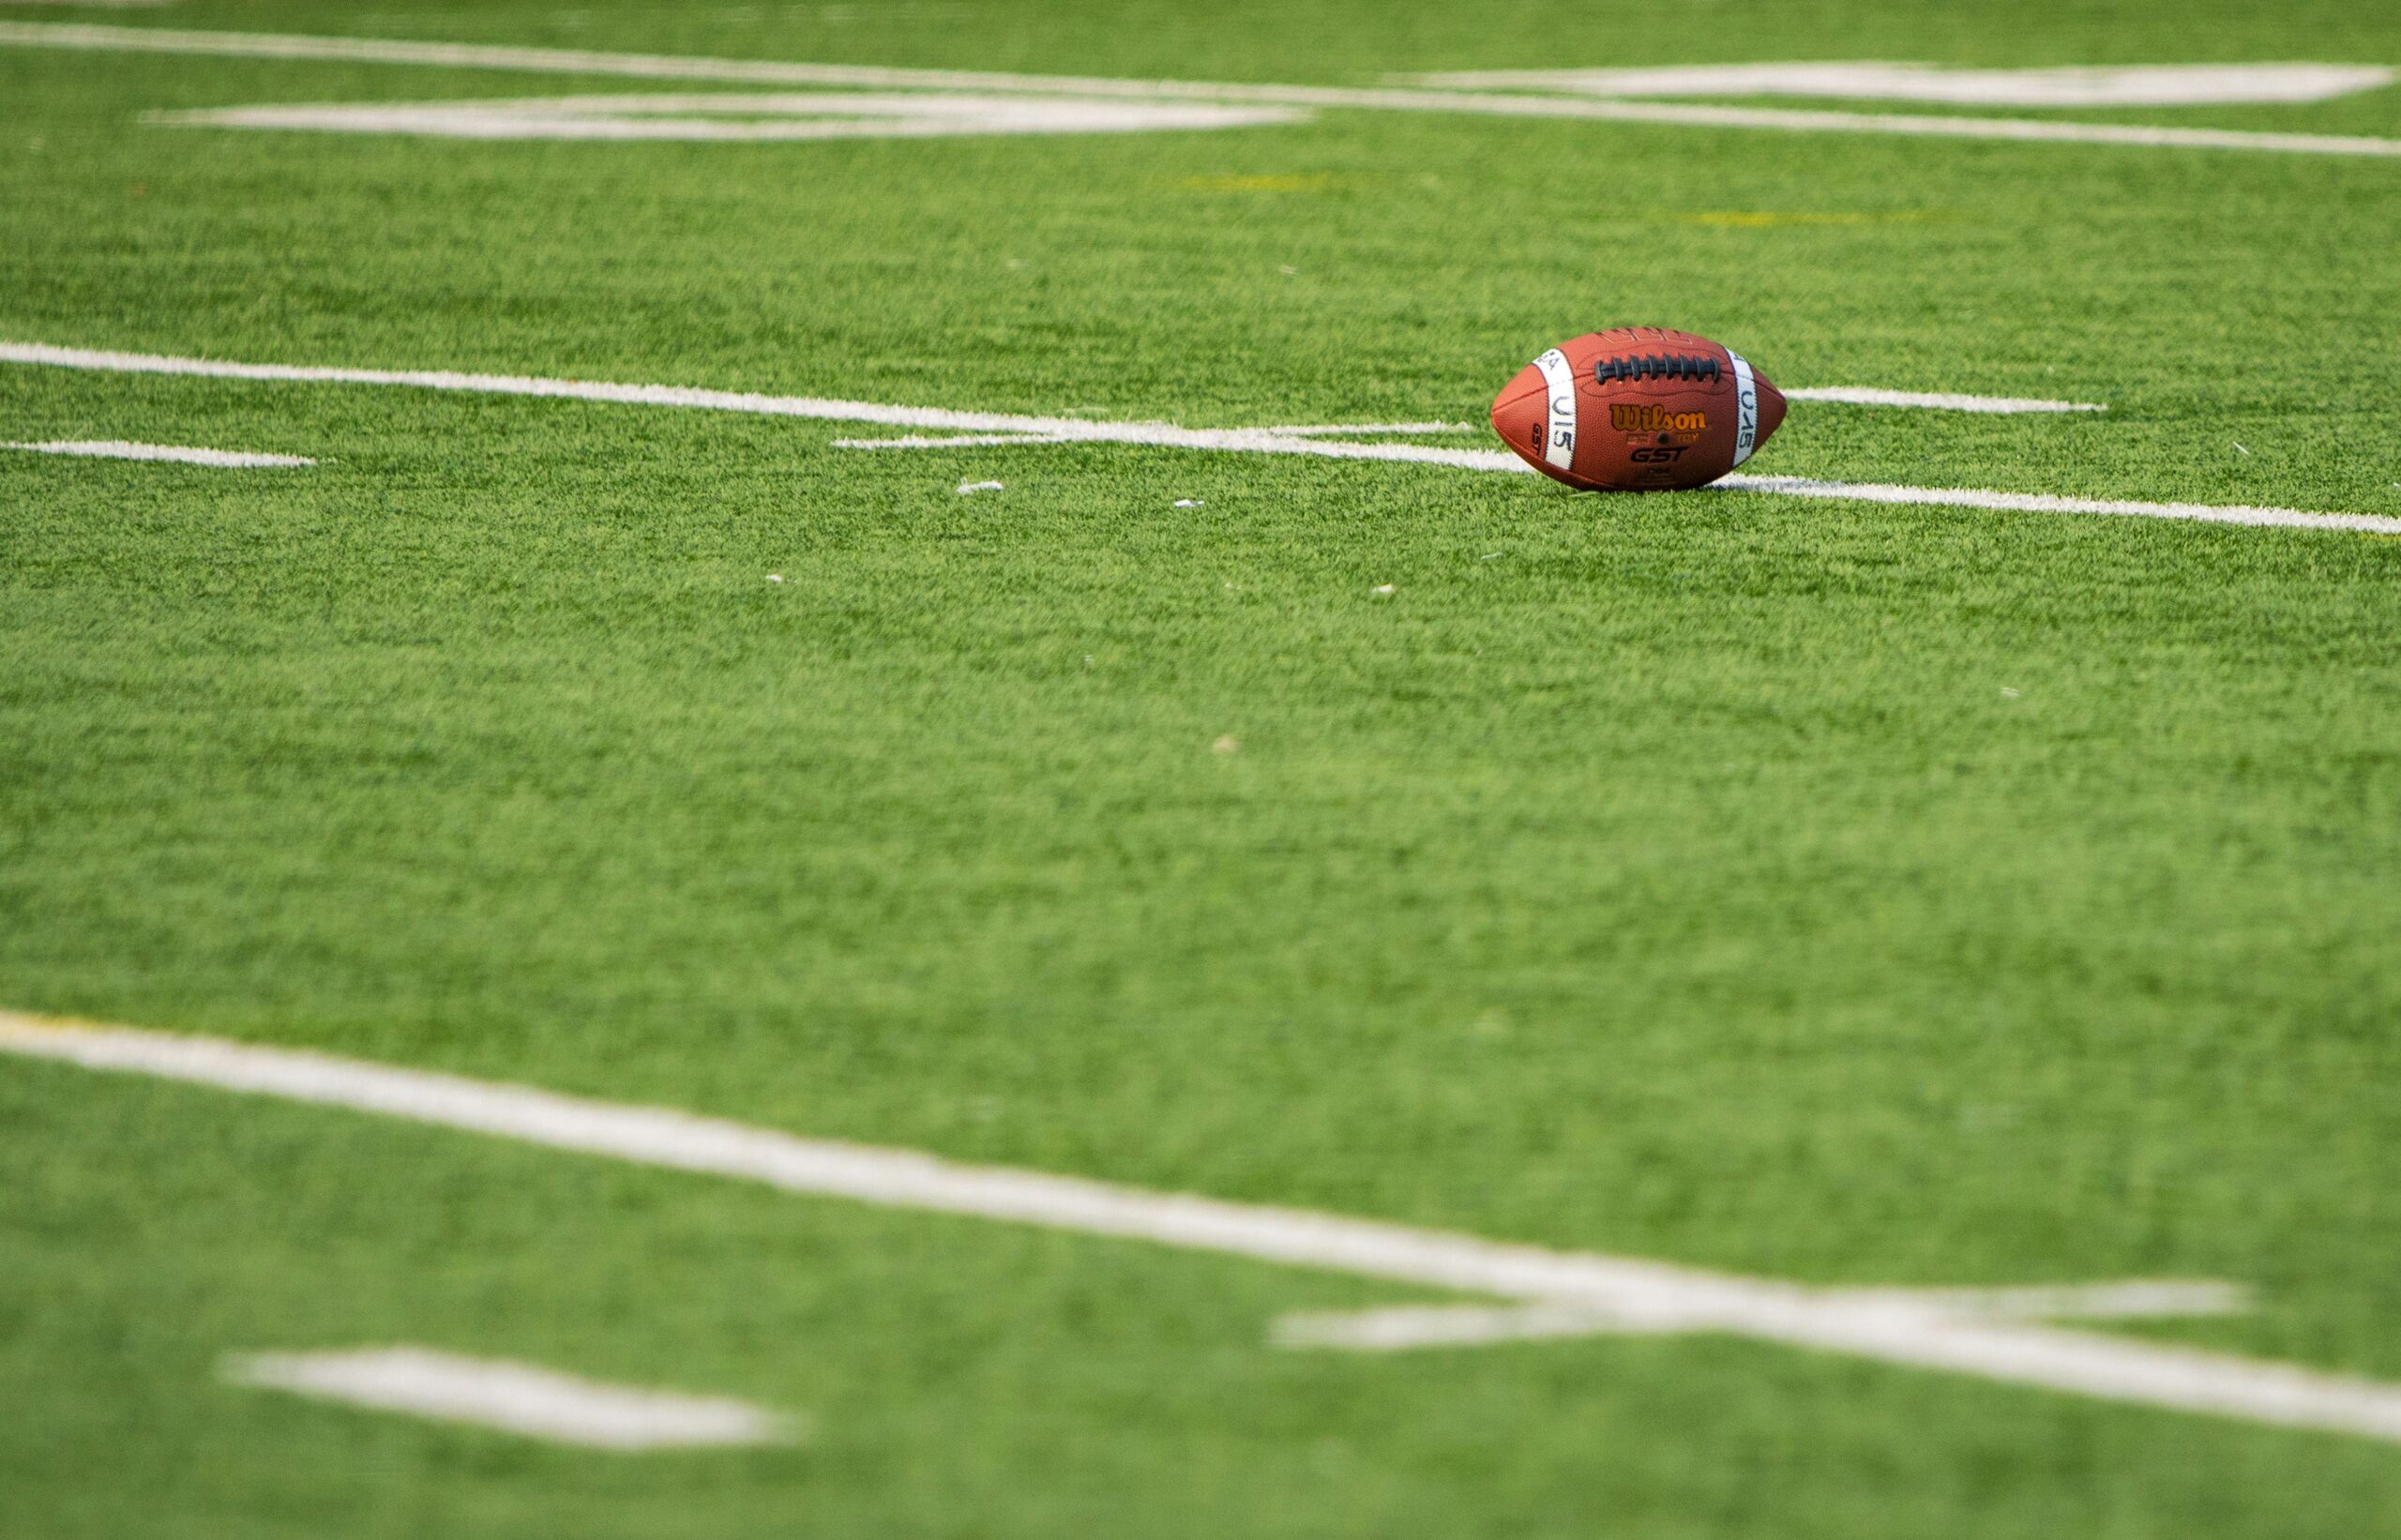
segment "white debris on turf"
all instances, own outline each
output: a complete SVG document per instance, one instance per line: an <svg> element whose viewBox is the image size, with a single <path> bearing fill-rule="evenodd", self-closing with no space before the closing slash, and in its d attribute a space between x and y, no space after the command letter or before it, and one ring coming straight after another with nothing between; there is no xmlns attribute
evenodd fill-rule
<svg viewBox="0 0 2401 1540"><path fill-rule="evenodd" d="M784 581L782 574L769 574L766 579L767 582L781 584Z"/></svg>
<svg viewBox="0 0 2401 1540"><path fill-rule="evenodd" d="M1387 583L1378 586L1371 590L1374 595L1381 596L1392 596L1396 591L1395 585Z"/></svg>
<svg viewBox="0 0 2401 1540"><path fill-rule="evenodd" d="M957 494L961 495L968 495L980 491L1004 490L1004 484L998 481L968 482L963 481L957 487Z"/></svg>
<svg viewBox="0 0 2401 1540"><path fill-rule="evenodd" d="M1173 506L1177 508L1192 508L1205 506L1204 500L1199 499L1179 499L1174 502Z"/></svg>

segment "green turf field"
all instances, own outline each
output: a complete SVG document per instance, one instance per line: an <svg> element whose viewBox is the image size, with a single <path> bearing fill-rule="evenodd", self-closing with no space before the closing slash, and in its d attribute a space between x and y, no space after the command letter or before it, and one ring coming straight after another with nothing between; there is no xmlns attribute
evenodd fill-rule
<svg viewBox="0 0 2401 1540"><path fill-rule="evenodd" d="M2396 1399L2388 1433L2273 1426L1702 1330L1356 1352L1276 1345L1277 1318L1477 1296L1044 1228L894 1209L0 1053L0 1536L383 1536L1667 1540L2348 1540L2401 1525L2401 536L1722 491L1610 500L1472 468L1090 442L853 449L908 427L506 395L0 363L0 442L124 441L309 458L310 467L237 468L0 451L0 1009L330 1053L955 1158L1834 1290L2219 1280L2248 1292L2238 1313L2080 1324L2113 1340L2289 1366ZM167 125L154 112L760 88L545 70L106 49L8 29L93 24L1042 74L1376 88L1435 71L1868 58L1975 67L2401 61L2401 12L2360 4L1200 4L1105 0L750 6L194 0L153 10L0 6L0 342L311 368L472 371L1193 428L1480 421L1494 389L1554 340L1633 322L1721 337L1779 384L2102 402L2107 412L2001 415L1804 400L1749 469L1773 477L2401 519L2401 157L1354 110L1214 130L738 143L521 140ZM756 1402L805 1430L758 1448L609 1453L225 1383L225 1355L390 1343ZM2054 109L1705 97L1757 107L2401 140L2401 85L2305 102ZM1488 449L1482 429L1374 441Z"/></svg>

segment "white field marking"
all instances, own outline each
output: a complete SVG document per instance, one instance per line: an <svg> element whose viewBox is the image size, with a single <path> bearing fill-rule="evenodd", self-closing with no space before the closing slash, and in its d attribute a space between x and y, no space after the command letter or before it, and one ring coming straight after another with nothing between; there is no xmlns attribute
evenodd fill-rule
<svg viewBox="0 0 2401 1540"><path fill-rule="evenodd" d="M832 447L865 450L942 448L1051 444L1073 442L1055 435L1005 433L934 437L912 435L887 439L845 439L832 441Z"/></svg>
<svg viewBox="0 0 2401 1540"><path fill-rule="evenodd" d="M1923 1306L1982 1317L2031 1320L2087 1319L2163 1319L2233 1315L2248 1311L2254 1305L2249 1291L2239 1285L2214 1280L2139 1279L2101 1284L1982 1288L1938 1288L1899 1291L1850 1290L1852 1298L1891 1297Z"/></svg>
<svg viewBox="0 0 2401 1540"><path fill-rule="evenodd" d="M1339 1312L1293 1312L1277 1317L1271 1325L1270 1341L1282 1348L1384 1351L1618 1335L1661 1335L1677 1330L1605 1307L1571 1304L1537 1303L1515 1306L1408 1306Z"/></svg>
<svg viewBox="0 0 2401 1540"><path fill-rule="evenodd" d="M1271 1336L1277 1345L1374 1351L1653 1332L1656 1328L1609 1310L1543 1302L1525 1306L1395 1306L1351 1312L1288 1314L1276 1320ZM2148 1319L2233 1314L2249 1307L2248 1294L2238 1286L2213 1281L2140 1280L2115 1284L1984 1290L1846 1290L1826 1291L1820 1297L1927 1310L1968 1320Z"/></svg>
<svg viewBox="0 0 2401 1540"><path fill-rule="evenodd" d="M1429 434L1475 431L1474 425L1461 422L1434 421L1382 424L1282 425L1265 428L1259 430L1279 435L1306 437L1319 436L1370 434L1393 435Z"/></svg>
<svg viewBox="0 0 2401 1540"><path fill-rule="evenodd" d="M1782 390L1787 400L2001 415L2092 413L2107 411L2106 403L1940 393L1906 392L1865 387L1826 386Z"/></svg>
<svg viewBox="0 0 2401 1540"><path fill-rule="evenodd" d="M627 1452L666 1448L783 1442L793 1437L788 1420L737 1399L698 1397L597 1381L514 1362L471 1358L415 1346L349 1351L229 1355L219 1366L220 1377L232 1382L437 1420L478 1425L544 1441Z"/></svg>
<svg viewBox="0 0 2401 1540"><path fill-rule="evenodd" d="M2390 85L2396 72L2386 67L2316 63L2278 63L1992 69L1943 68L1921 64L1858 63L1770 63L1666 68L1462 72L1413 77L1417 83L1453 88L1554 90L1605 98L1721 96L1809 97L2033 108L2125 107L2316 102Z"/></svg>
<svg viewBox="0 0 2401 1540"><path fill-rule="evenodd" d="M532 1088L218 1039L71 1024L0 1011L0 1050L108 1072L132 1073L402 1119L679 1170L705 1172L885 1207L979 1217L1532 1303L1603 1311L1650 1331L1728 1334L2100 1398L2401 1442L2401 1386L2289 1365L1964 1314L1954 1309L1596 1253L1563 1251L1329 1214L1231 1201L1030 1170L954 1163L922 1152L827 1141L662 1109L593 1101Z"/></svg>
<svg viewBox="0 0 2401 1540"><path fill-rule="evenodd" d="M832 447L851 449L910 449L968 447L1065 443L1074 441L1050 433L995 433L933 437L915 434L885 439L842 439L832 441ZM1320 437L1366 434L1427 434L1474 431L1471 424L1432 422L1425 423L1286 426L1276 426L1246 430L1280 437Z"/></svg>
<svg viewBox="0 0 2401 1540"><path fill-rule="evenodd" d="M249 106L149 113L143 121L167 126L412 134L477 140L558 140L747 142L1027 134L1078 134L1201 130L1291 123L1307 118L1306 109L1178 102L1156 103L984 95L908 93L859 93L614 96L396 103Z"/></svg>
<svg viewBox="0 0 2401 1540"><path fill-rule="evenodd" d="M1803 477L1736 475L1711 485L1727 491L1913 506L1966 507L1999 511L2109 515L2217 523L2393 535L2401 534L2401 518L2373 515L2312 512L2272 506L2227 506L2101 499L1965 489L1929 489L1911 486L1824 481Z"/></svg>
<svg viewBox="0 0 2401 1540"><path fill-rule="evenodd" d="M539 48L61 23L0 23L0 44L68 49L425 66L673 80L891 89L1013 92L1158 100L1247 101L1303 107L1448 113L1795 131L1825 131L2379 157L2401 156L2401 139L2068 123L2052 121L1774 110L1567 97L1443 91L1147 81L634 54Z"/></svg>
<svg viewBox="0 0 2401 1540"><path fill-rule="evenodd" d="M1533 474L1533 468L1508 450L1335 440L1252 428L1201 430L1153 422L1113 422L928 408L687 387L441 371L412 371L245 363L0 341L0 362L120 372L278 382L349 384L681 408L960 431L998 444L1090 443L1413 463L1503 474ZM2086 513L2380 534L2401 534L2401 518L2241 506L2235 506L2091 499L1977 490L1856 483L1737 474L1712 484L1712 490L1921 506L2046 513ZM939 447L940 440L882 442L906 447Z"/></svg>
<svg viewBox="0 0 2401 1540"><path fill-rule="evenodd" d="M317 461L303 457L223 450L204 447L157 445L121 441L50 441L0 443L0 449L74 457L174 462L225 468L267 468L313 466Z"/></svg>
<svg viewBox="0 0 2401 1540"><path fill-rule="evenodd" d="M244 363L0 341L0 362L133 373L294 383L351 384L720 411L821 420L846 421L1057 442L1113 443L1187 448L1305 455L1321 458L1406 460L1483 470L1510 468L1515 459L1501 451L1400 445L1359 444L1281 434L1259 429L1199 430L1155 422L1115 422L929 408L687 387L430 370L414 371Z"/></svg>

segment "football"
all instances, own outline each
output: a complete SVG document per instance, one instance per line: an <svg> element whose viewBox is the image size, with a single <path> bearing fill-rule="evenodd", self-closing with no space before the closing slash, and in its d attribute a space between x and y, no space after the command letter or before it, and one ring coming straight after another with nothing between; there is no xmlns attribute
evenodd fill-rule
<svg viewBox="0 0 2401 1540"><path fill-rule="evenodd" d="M1785 415L1785 398L1744 358L1716 341L1678 330L1634 325L1584 335L1554 347L1518 373L1492 402L1491 421L1502 438L1534 468L1573 488L1594 491L1679 490L1705 485L1744 464L1777 429Z"/></svg>

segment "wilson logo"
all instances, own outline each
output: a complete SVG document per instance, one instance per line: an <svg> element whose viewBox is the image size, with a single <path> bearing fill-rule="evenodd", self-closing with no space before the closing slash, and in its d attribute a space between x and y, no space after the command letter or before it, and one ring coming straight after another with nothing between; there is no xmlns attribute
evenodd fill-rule
<svg viewBox="0 0 2401 1540"><path fill-rule="evenodd" d="M1612 404L1609 408L1611 428L1625 432L1670 432L1698 433L1707 430L1706 415L1700 411L1671 413L1656 406L1641 404Z"/></svg>

